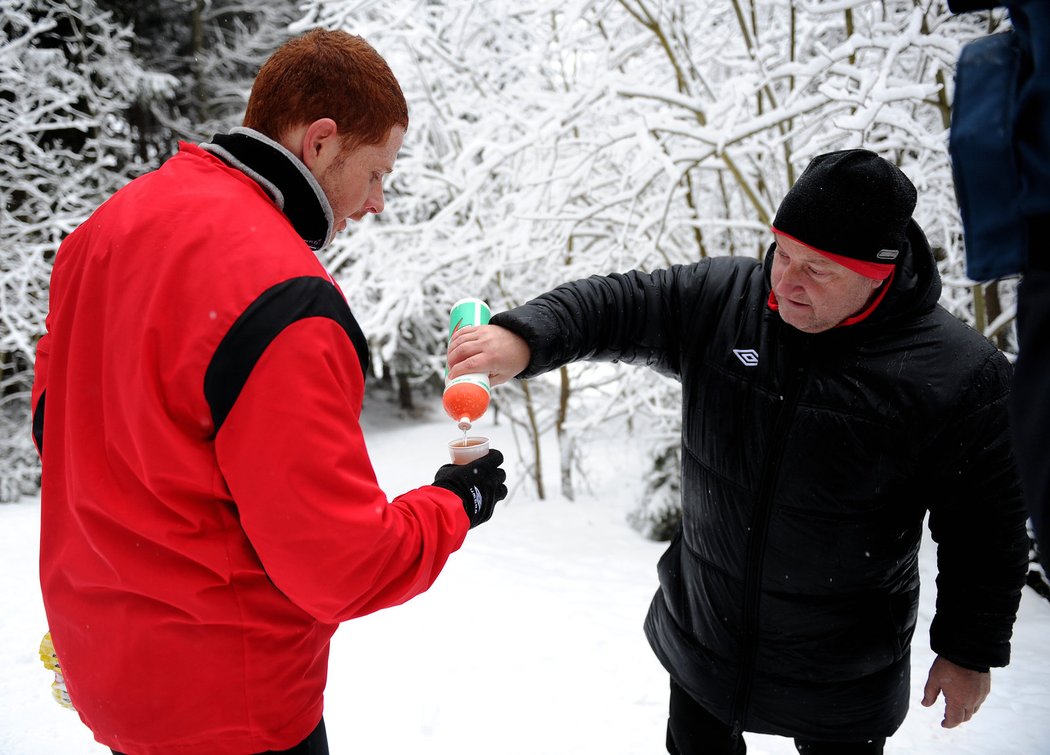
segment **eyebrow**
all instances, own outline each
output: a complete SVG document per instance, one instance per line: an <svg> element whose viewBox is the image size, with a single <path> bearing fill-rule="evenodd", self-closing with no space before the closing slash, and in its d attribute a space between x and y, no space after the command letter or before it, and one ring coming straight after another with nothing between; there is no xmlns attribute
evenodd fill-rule
<svg viewBox="0 0 1050 755"><path fill-rule="evenodd" d="M818 253L816 257L809 258L808 260L796 260L804 264L810 267L824 271L833 271L838 266L837 263L823 256ZM777 251L790 257L791 255L790 251L786 249L777 242L776 247Z"/></svg>

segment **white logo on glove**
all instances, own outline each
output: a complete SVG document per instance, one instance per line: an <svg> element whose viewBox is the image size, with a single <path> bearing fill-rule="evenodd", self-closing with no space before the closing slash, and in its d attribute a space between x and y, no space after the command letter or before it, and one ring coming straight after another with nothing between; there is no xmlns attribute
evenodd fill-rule
<svg viewBox="0 0 1050 755"><path fill-rule="evenodd" d="M474 514L477 515L481 511L482 505L482 495L478 487L474 486L470 490L474 503Z"/></svg>

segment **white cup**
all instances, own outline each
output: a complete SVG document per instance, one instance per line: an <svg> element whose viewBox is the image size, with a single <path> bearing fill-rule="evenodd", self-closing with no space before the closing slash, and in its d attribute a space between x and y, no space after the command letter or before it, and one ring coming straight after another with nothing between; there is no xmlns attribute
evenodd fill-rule
<svg viewBox="0 0 1050 755"><path fill-rule="evenodd" d="M480 436L471 436L464 438L460 437L448 443L450 457L453 463L457 465L467 464L488 454L489 450L489 438Z"/></svg>

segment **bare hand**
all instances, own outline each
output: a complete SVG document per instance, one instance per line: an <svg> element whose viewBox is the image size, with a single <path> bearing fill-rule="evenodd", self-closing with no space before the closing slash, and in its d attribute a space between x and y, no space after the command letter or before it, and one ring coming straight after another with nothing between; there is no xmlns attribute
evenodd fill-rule
<svg viewBox="0 0 1050 755"><path fill-rule="evenodd" d="M922 700L922 706L931 707L936 701L939 694L943 692L945 701L945 716L941 723L943 728L953 728L971 719L989 694L991 685L991 676L989 672L980 672L962 668L938 655L931 667Z"/></svg>
<svg viewBox="0 0 1050 755"><path fill-rule="evenodd" d="M495 325L466 326L456 331L449 343L447 358L449 367L449 379L471 373L488 373L492 385L497 385L512 379L527 367L531 354L530 348L525 340L510 331Z"/></svg>

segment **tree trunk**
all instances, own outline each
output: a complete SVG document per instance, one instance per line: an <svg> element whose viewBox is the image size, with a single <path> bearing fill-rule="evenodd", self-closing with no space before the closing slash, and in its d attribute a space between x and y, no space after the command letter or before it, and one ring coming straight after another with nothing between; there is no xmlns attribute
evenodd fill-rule
<svg viewBox="0 0 1050 755"><path fill-rule="evenodd" d="M575 500L572 472L572 465L574 454L575 441L571 434L565 433L565 422L567 418L569 398L571 394L571 383L567 367L563 365L559 370L560 382L559 407L556 423L556 433L559 445L560 457L561 491L563 496L570 501Z"/></svg>

